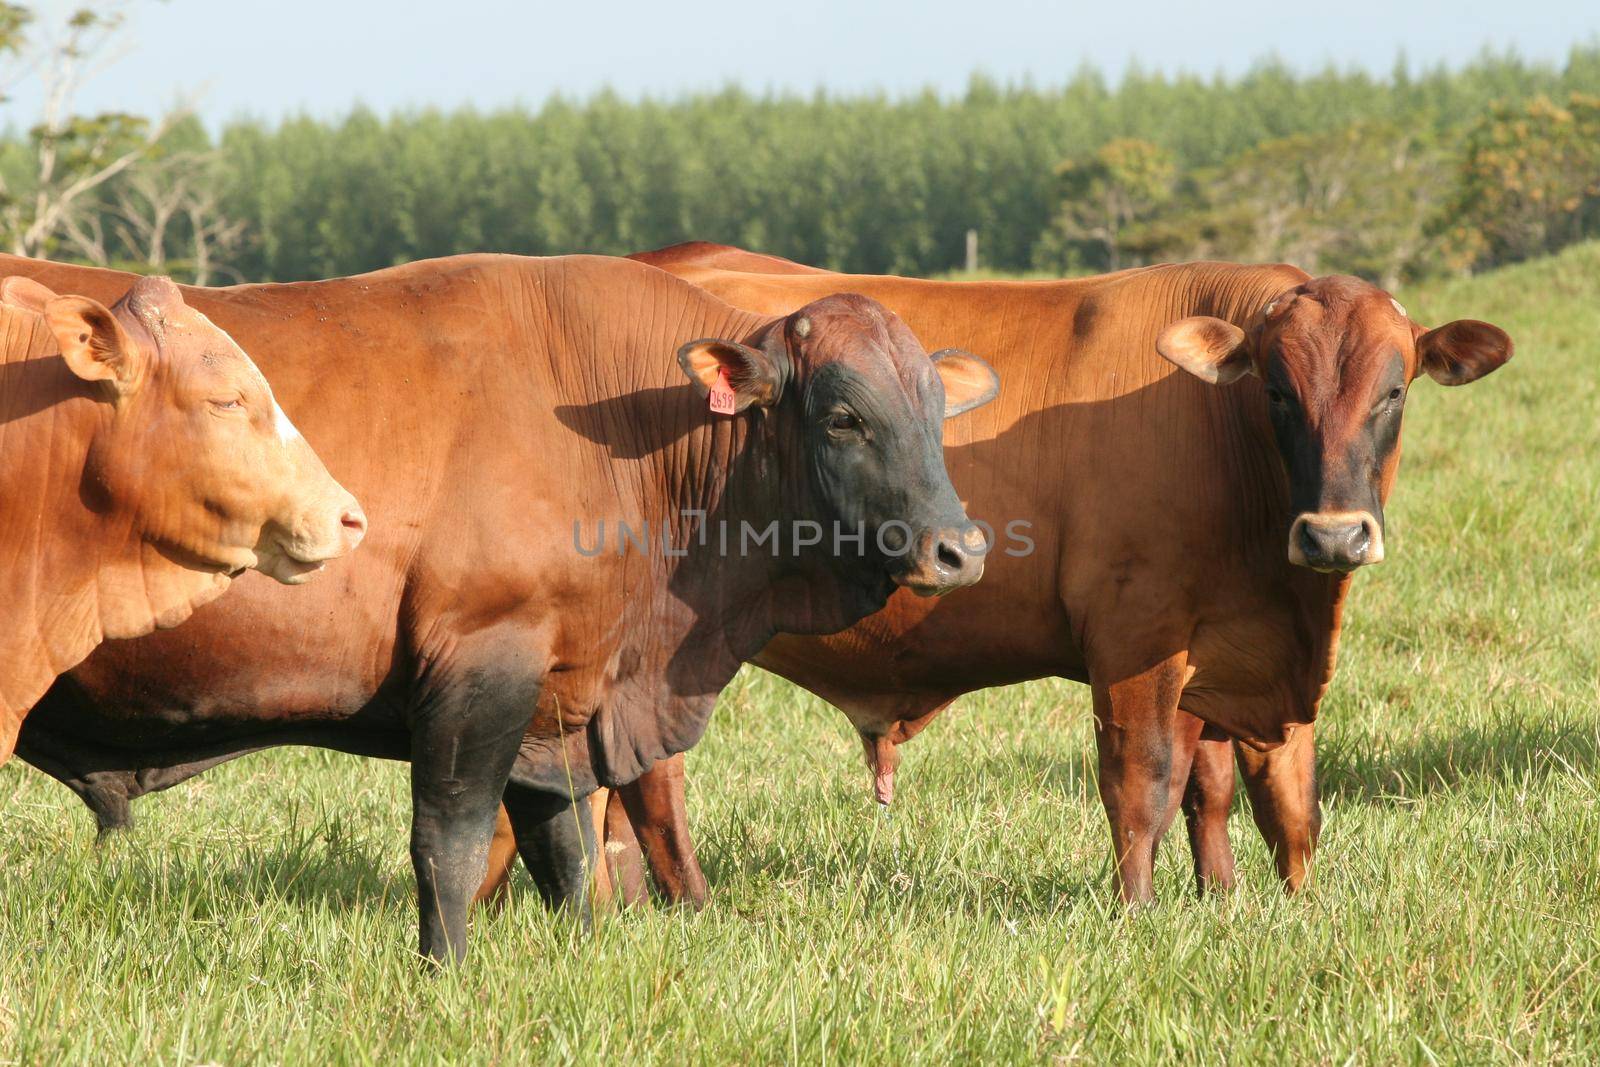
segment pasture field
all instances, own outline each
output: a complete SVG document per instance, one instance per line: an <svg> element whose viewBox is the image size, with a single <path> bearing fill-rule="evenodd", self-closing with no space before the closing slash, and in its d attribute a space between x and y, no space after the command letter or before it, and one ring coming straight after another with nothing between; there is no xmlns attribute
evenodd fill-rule
<svg viewBox="0 0 1600 1067"><path fill-rule="evenodd" d="M1311 888L1295 900L1282 895L1241 798L1232 825L1242 888L1227 897L1194 898L1181 826L1161 850L1157 905L1127 916L1110 890L1107 832L1095 789L1087 689L1049 681L974 695L907 748L893 819L877 817L856 742L841 716L788 685L748 670L726 695L704 743L690 755L692 815L714 902L700 915L649 908L604 917L591 938L540 907L524 874L508 909L476 918L471 962L450 974L426 976L414 956L413 884L406 852L407 778L404 766L298 749L245 758L139 805L135 830L96 848L90 814L64 789L15 760L0 771L0 1061L23 1063L768 1063L1125 1062L1292 1063L1585 1062L1600 1058L1600 245L1472 279L1434 283L1398 294L1420 322L1472 316L1503 324L1518 342L1517 359L1481 384L1449 391L1424 381L1412 392L1400 486L1390 511L1389 562L1357 577L1339 675L1319 726L1326 826Z"/></svg>

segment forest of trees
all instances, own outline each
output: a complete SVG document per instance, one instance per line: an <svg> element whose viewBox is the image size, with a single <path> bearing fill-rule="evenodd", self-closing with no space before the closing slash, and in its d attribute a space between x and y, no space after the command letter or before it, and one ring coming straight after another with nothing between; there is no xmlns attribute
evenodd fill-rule
<svg viewBox="0 0 1600 1067"><path fill-rule="evenodd" d="M66 77L58 111L41 117L0 113L0 230L10 251L151 270L210 281L313 278L360 272L408 260L467 251L624 253L692 238L732 243L838 269L935 275L962 266L967 230L977 230L985 269L1073 273L1193 257L1288 260L1313 271L1351 271L1388 283L1419 274L1472 270L1541 253L1600 231L1600 46L1579 47L1559 66L1488 54L1460 68L1416 71L1399 62L1387 77L1345 70L1302 75L1270 62L1237 79L1130 73L1115 84L1085 69L1056 87L1004 86L976 77L962 96L758 96L735 90L671 100L553 99L536 109L375 114L358 108L340 121L235 122L210 132L191 116L78 115L71 112L72 62L118 29L117 16L85 13L78 40L47 52L44 77ZM0 64L29 47L27 9L0 3Z"/></svg>

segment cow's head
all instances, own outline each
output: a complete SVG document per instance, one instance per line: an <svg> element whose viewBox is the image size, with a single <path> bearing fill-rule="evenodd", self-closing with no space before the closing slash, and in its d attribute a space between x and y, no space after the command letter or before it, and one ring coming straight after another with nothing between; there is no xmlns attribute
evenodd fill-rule
<svg viewBox="0 0 1600 1067"><path fill-rule="evenodd" d="M83 484L90 508L124 519L134 534L185 566L231 573L252 567L288 585L306 581L328 561L353 549L361 541L367 522L354 497L336 482L279 407L265 378L230 336L186 304L178 287L165 278L140 278L112 309L84 296L58 295L27 279L10 278L3 285L4 302L42 313L71 372L88 383L105 408L90 445Z"/></svg>
<svg viewBox="0 0 1600 1067"><path fill-rule="evenodd" d="M1399 303L1378 287L1350 276L1314 278L1271 299L1245 328L1214 317L1185 318L1166 327L1156 343L1161 356L1206 382L1222 385L1253 374L1264 389L1278 448L1287 469L1292 515L1287 547L1290 562L1325 572L1346 572L1384 559L1384 509L1398 463L1403 408L1410 383L1423 372L1444 385L1469 384L1509 360L1513 343L1502 329L1476 320L1458 320L1429 331L1411 321Z"/></svg>
<svg viewBox="0 0 1600 1067"><path fill-rule="evenodd" d="M942 420L985 403L998 393L998 379L990 366L973 355L950 349L930 356L902 321L875 301L856 295L837 295L813 302L742 343L711 339L692 342L680 349L679 362L703 393L725 379L736 410L762 406L784 425L783 435L805 454L797 468L808 472L809 517L828 527L818 551L829 552L837 545L836 562L847 571L864 565L921 595L937 595L975 583L983 572L984 535L967 517L944 468ZM860 530L866 535L859 541L834 541L835 531L850 534Z"/></svg>

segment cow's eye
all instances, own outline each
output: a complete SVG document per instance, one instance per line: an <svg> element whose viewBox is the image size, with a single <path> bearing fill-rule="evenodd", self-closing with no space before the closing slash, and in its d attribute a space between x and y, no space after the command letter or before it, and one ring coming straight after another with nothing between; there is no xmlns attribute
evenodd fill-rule
<svg viewBox="0 0 1600 1067"><path fill-rule="evenodd" d="M1403 394L1403 389L1397 386L1391 389L1388 394L1388 400L1392 402L1400 399Z"/></svg>
<svg viewBox="0 0 1600 1067"><path fill-rule="evenodd" d="M1269 386L1266 391L1269 401L1274 405L1282 405L1285 401L1284 395L1279 389Z"/></svg>
<svg viewBox="0 0 1600 1067"><path fill-rule="evenodd" d="M208 401L214 410L224 412L235 412L243 409L243 404L241 400L236 398L223 398L213 399Z"/></svg>
<svg viewBox="0 0 1600 1067"><path fill-rule="evenodd" d="M855 432L860 429L861 424L859 418L848 412L835 412L828 418L828 428L832 431L843 433Z"/></svg>

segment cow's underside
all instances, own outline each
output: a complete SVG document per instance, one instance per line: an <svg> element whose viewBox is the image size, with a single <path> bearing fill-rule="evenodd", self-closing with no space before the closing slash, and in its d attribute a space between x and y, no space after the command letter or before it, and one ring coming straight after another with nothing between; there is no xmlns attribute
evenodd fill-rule
<svg viewBox="0 0 1600 1067"><path fill-rule="evenodd" d="M30 717L20 736L16 754L26 762L66 785L93 811L102 832L131 825L130 801L171 787L224 762L272 747L303 745L330 749L356 755L397 760L410 759L410 737L402 730L376 727L365 719L294 725L248 722L174 728L143 744L115 738L117 724L86 712L76 712L65 722L46 713Z"/></svg>
<svg viewBox="0 0 1600 1067"><path fill-rule="evenodd" d="M131 801L167 789L220 764L274 747L311 746L359 756L405 761L412 759L412 734L389 715L389 702L376 699L370 707L347 719L306 723L277 723L254 720L179 724L152 732L144 722L137 733L129 730L126 721L98 714L92 707L45 708L26 721L15 753L26 762L69 787L91 809L102 832L131 826ZM512 783L550 795L553 802L569 803L590 791L566 775L552 781L541 745L529 738L511 774Z"/></svg>

